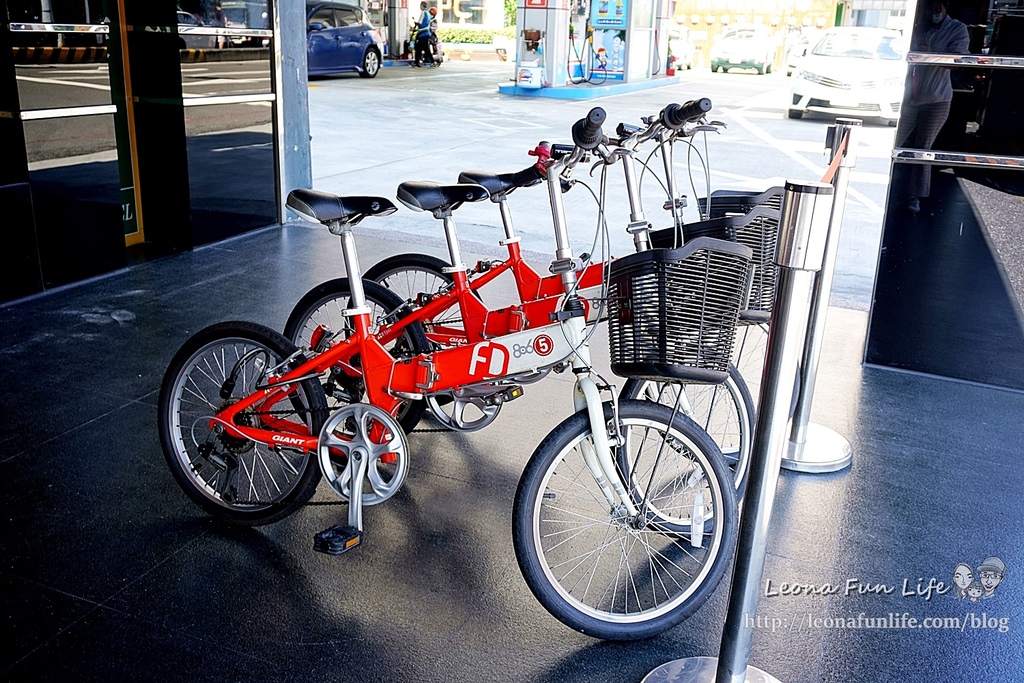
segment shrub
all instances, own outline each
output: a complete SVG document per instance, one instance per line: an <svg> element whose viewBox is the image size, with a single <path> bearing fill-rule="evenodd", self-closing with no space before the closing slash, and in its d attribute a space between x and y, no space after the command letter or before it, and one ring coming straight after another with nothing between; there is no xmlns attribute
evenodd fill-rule
<svg viewBox="0 0 1024 683"><path fill-rule="evenodd" d="M511 38L515 37L515 27L511 26L500 30L457 27L442 27L438 29L438 37L443 43L460 44L491 44L495 35L501 35Z"/></svg>

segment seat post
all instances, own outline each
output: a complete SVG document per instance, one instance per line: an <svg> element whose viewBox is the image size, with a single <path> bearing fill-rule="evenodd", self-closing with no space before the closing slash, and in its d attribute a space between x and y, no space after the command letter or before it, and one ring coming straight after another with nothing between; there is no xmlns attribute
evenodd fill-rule
<svg viewBox="0 0 1024 683"><path fill-rule="evenodd" d="M343 260L348 277L351 297L350 302L350 307L341 313L345 316L354 316L370 312L366 299L361 270L359 265L352 226L338 222L329 225L330 232L339 235Z"/></svg>
<svg viewBox="0 0 1024 683"><path fill-rule="evenodd" d="M507 195L504 194L497 200L505 234L505 239L499 243L503 246L520 241L515 231L510 208L508 207Z"/></svg>
<svg viewBox="0 0 1024 683"><path fill-rule="evenodd" d="M447 273L465 272L466 268L462 257L457 235L456 224L453 216L450 210L438 216L443 220L445 237L448 247L451 266L442 270Z"/></svg>

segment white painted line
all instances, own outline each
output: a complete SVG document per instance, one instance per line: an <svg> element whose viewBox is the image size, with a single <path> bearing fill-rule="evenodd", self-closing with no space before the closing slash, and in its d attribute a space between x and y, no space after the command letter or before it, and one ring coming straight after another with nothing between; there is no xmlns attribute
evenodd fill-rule
<svg viewBox="0 0 1024 683"><path fill-rule="evenodd" d="M815 174L815 178L819 178L824 175L826 168L813 163L804 156L790 149L781 143L792 144L793 141L778 141L761 128L746 120L746 118L733 113L729 117L757 137ZM879 205L852 187L848 189L848 195L854 198L874 213L880 215L884 212Z"/></svg>
<svg viewBox="0 0 1024 683"><path fill-rule="evenodd" d="M108 91L110 90L109 85L101 85L90 83L82 83L74 81L52 79L50 78L45 79L26 76L18 75L16 80L27 82L32 82L46 84L56 84L93 89Z"/></svg>
<svg viewBox="0 0 1024 683"><path fill-rule="evenodd" d="M547 128L547 126L520 119L513 119L501 117L495 117L493 118L464 118L460 120L470 123L475 123L500 130L511 130L525 128Z"/></svg>

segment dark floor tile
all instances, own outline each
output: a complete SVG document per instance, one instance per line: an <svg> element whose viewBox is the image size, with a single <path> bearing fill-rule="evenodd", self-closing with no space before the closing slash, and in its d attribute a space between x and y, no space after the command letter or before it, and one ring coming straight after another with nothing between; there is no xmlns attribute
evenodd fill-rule
<svg viewBox="0 0 1024 683"><path fill-rule="evenodd" d="M0 620L0 637L5 643L0 659L0 680L12 680L5 671L16 667L20 661L31 657L62 632L97 608L96 603L74 597L64 592L44 587L33 581L15 577L0 571L0 593L3 597L3 616Z"/></svg>

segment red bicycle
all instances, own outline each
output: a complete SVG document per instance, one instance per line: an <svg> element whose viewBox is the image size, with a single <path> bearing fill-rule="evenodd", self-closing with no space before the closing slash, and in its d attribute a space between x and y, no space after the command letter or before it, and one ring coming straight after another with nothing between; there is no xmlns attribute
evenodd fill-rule
<svg viewBox="0 0 1024 683"><path fill-rule="evenodd" d="M174 355L161 385L159 413L161 440L169 467L186 494L208 513L236 523L263 524L279 520L309 500L321 475L348 504L348 521L316 534L314 548L337 555L363 542L363 507L387 501L403 484L409 465L406 434L396 418L401 404L462 386L514 383L517 377L559 366L573 371L575 412L554 429L535 450L522 475L513 506L513 543L524 578L538 600L563 623L599 639L649 638L681 622L705 601L722 577L735 540L737 503L720 451L701 428L670 408L647 401L618 401L612 387L592 371L586 322L561 203L560 177L603 142L603 110L595 109L573 129L574 151L546 168L563 293L548 324L475 343L419 352L394 342L402 337L422 340L415 320L371 320L351 227L366 217L391 214L397 207L381 197L339 197L309 190L292 190L287 205L300 216L322 223L339 236L351 287L348 336L300 350L273 329L248 322L224 322L199 331ZM612 263L606 287L612 366L641 378L725 372L749 273L750 249L730 242L699 238L677 250L654 250L629 256ZM402 184L402 200L449 218L462 203L488 197L481 185L411 184ZM344 388L354 402L329 410L320 380L338 367L346 376ZM666 320L665 310L685 313ZM707 297L709 288L728 296Z"/></svg>
<svg viewBox="0 0 1024 683"><path fill-rule="evenodd" d="M529 153L539 161L519 172L498 174L484 171L463 171L458 181L486 187L491 201L498 204L505 236L499 243L509 251L504 260L482 261L469 268L463 262L454 220L443 219L449 262L427 254L407 253L386 258L367 270L364 277L385 288L391 297L375 287L366 290L374 312L387 317L398 311L420 322L432 349L479 342L496 336L549 324L553 298L560 294L563 285L558 275L542 275L524 260L507 199L513 191L543 183L549 159L571 153L573 146L542 144ZM689 233L717 235L765 220L764 209L756 204L742 216L720 217L694 225L683 225L678 210L682 203L675 195L671 147L675 140L692 136L712 106L707 97L680 105L670 105L639 127L619 124L616 139L594 152L607 166L622 160L630 209L630 227L637 251L646 250L654 240L660 248L682 231L662 230L649 237L650 226L642 211L636 167L636 150L643 144L654 140L664 164L668 198L663 207L673 212L673 223ZM754 401L739 370L731 365L724 381L666 385L649 381L629 380L622 389L623 398L645 398L679 406L681 411L705 429L719 446L731 468L738 495L742 496L747 477L755 412ZM459 431L476 431L494 422L506 398L519 397L521 388L509 393L507 385L458 387L450 392L428 395L425 404L406 408L418 420L426 409L446 428ZM314 348L327 332L345 334L343 312L351 296L348 278L338 278L320 284L300 299L288 318L283 334L297 345ZM598 309L586 303L604 281L609 259L594 260L586 255L575 267L578 287L591 323L597 322ZM487 286L506 273L513 275L520 303L496 309L487 308L481 295ZM540 380L544 374L516 377L518 386ZM563 176L560 191L568 190L577 181ZM414 425L405 419L403 426L410 430ZM328 394L338 383L328 383Z"/></svg>

